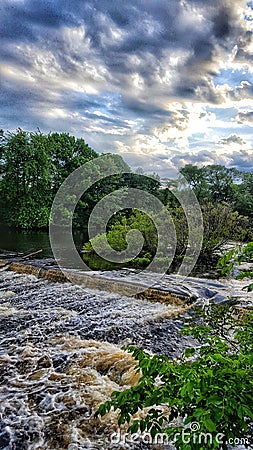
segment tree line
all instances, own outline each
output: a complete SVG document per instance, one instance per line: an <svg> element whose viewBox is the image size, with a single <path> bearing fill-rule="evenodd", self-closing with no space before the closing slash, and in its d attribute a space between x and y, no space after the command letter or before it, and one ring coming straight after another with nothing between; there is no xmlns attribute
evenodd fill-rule
<svg viewBox="0 0 253 450"><path fill-rule="evenodd" d="M199 167L192 165L187 165L180 169L178 179L169 180L166 188L159 186L154 193L164 205L164 209L170 213L176 230L177 243L174 261L171 268L175 270L183 259L188 245L188 222L183 208L178 201L175 194L177 190L186 194L189 189L194 191L201 208L204 228L202 246L199 261L202 264L208 260L208 264L215 267L221 248L229 241L250 242L253 238L253 173L240 171L233 168L229 168L219 165L211 165L203 167ZM107 232L107 239L110 245L114 250L121 251L127 249L126 233L135 228L140 230L144 238L144 244L142 252L129 264L135 267L145 267L155 256L160 260L161 266L165 262L167 250L160 254L156 254L158 237L152 218L148 218L144 213L133 209L129 213L118 213L109 224ZM104 236L100 234L85 244L84 249L95 255L93 248L99 248L100 252L106 254L107 250L103 248ZM96 263L88 254L84 256L87 262L91 262L94 269L98 267ZM188 212L193 218L196 213L193 206ZM169 228L169 223L164 219L163 226ZM203 232L196 229L196 233Z"/></svg>
<svg viewBox="0 0 253 450"><path fill-rule="evenodd" d="M238 211L238 213L253 218L253 173L240 171L234 168L229 168L219 165L210 165L203 167L198 167L190 164L180 169L180 173L185 177L188 182L190 187L194 190L199 202L203 204L207 201L217 204L223 202L230 204L234 211Z"/></svg>
<svg viewBox="0 0 253 450"><path fill-rule="evenodd" d="M27 230L44 229L48 227L51 208L56 192L67 177L76 169L87 162L99 157L98 153L91 148L82 138L76 138L66 133L50 133L46 135L39 131L33 132L27 132L19 128L16 132L0 132L0 223L13 227ZM127 172L103 180L103 167L101 167L101 181L89 189L78 203L74 216L74 226L82 230L86 227L90 212L98 201L105 195L117 189L131 187L147 190L152 193L158 191L159 183L156 178L144 177L132 174L130 168L120 156L108 154L107 163L118 172Z"/></svg>
<svg viewBox="0 0 253 450"><path fill-rule="evenodd" d="M83 139L78 139L65 133L55 133L44 135L39 131L31 133L19 129L14 133L1 133L0 162L0 172L1 176L0 187L0 200L1 222L10 226L22 229L42 229L48 226L50 210L55 194L63 181L70 173L82 164L99 155L87 145Z"/></svg>
<svg viewBox="0 0 253 450"><path fill-rule="evenodd" d="M167 187L162 186L158 175L146 176L141 169L134 174L120 155L107 154L107 164L114 168L117 175L104 178L105 168L102 163L96 170L100 170L100 181L86 191L78 203L73 218L74 227L86 233L89 216L94 206L106 195L121 188L123 196L128 188L135 188L146 191L157 197L172 216L177 235L176 258L178 262L183 258L188 244L188 224L182 207L174 194L176 190L193 190L201 206L204 224L202 256L208 260L226 240L234 239L246 242L252 240L253 202L253 173L240 171L234 168L229 168L219 165L209 165L201 168L190 164L180 169L178 179L168 180ZM16 132L0 132L0 223L24 230L48 229L51 206L57 191L67 176L80 166L100 156L81 138L76 138L66 133L56 133L42 134L39 129L35 132L27 132L19 128ZM157 240L157 233L151 218L147 218L145 214L134 209L127 209L114 214L107 227L107 237L113 249L120 251L127 247L126 234L131 228L138 228L144 236L144 247L135 264L145 265L154 257ZM92 254L92 240L84 247ZM95 238L98 247L101 235ZM70 197L70 203L76 200ZM156 256L163 258L163 254ZM66 217L68 213L66 205Z"/></svg>

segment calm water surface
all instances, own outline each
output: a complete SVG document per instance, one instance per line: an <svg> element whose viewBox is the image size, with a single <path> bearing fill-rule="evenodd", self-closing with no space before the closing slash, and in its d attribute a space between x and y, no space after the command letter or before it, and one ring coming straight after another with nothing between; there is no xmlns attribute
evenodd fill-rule
<svg viewBox="0 0 253 450"><path fill-rule="evenodd" d="M42 249L40 256L47 258L53 256L51 248L50 243L49 235L47 231L25 231L15 230L0 226L0 253L5 252L23 253L27 253ZM85 242L86 238L83 234L75 232L74 234L74 238L78 251L82 248L83 243Z"/></svg>

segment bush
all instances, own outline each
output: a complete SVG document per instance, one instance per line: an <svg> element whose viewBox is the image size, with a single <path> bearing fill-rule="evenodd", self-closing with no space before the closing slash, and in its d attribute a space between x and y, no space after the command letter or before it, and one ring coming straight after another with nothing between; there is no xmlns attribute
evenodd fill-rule
<svg viewBox="0 0 253 450"><path fill-rule="evenodd" d="M141 374L138 385L121 392L113 392L110 400L99 407L97 414L105 415L112 408L120 410L118 424L129 423L129 432L134 433L148 432L154 437L163 432L179 450L228 449L228 442L232 442L236 439L244 439L244 442L252 442L253 433L252 428L253 414L252 410L253 390L253 380L252 376L253 362L253 312L247 312L242 318L238 313L238 308L225 305L209 307L206 311L196 310L195 319L186 325L184 333L192 336L198 340L200 345L186 349L183 355L178 360L170 360L166 355L156 355L152 356L143 350L132 347L128 349L139 363L137 369ZM178 421L173 423L174 418Z"/></svg>
<svg viewBox="0 0 253 450"><path fill-rule="evenodd" d="M242 262L253 263L253 242L249 242L249 243L243 246L239 246L234 249L232 249L220 258L218 262L217 267L222 269L221 271L222 275L229 276L236 266L241 264ZM249 279L253 278L253 272L249 270L240 270L236 278L239 279L249 278ZM253 283L250 283L249 285L243 288L249 292L253 291Z"/></svg>

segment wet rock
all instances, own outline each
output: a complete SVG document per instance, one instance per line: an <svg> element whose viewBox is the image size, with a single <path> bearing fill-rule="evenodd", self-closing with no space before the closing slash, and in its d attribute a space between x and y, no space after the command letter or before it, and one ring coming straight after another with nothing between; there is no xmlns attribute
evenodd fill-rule
<svg viewBox="0 0 253 450"><path fill-rule="evenodd" d="M37 369L47 368L51 367L52 363L50 358L48 357L50 356L44 355L42 357L38 359L37 364Z"/></svg>
<svg viewBox="0 0 253 450"><path fill-rule="evenodd" d="M33 275L37 277L41 277L44 276L44 269L31 265L21 263L17 262L13 262L9 264L8 269L9 270L19 273L29 274Z"/></svg>
<svg viewBox="0 0 253 450"><path fill-rule="evenodd" d="M5 260L0 260L0 268L5 267L7 264Z"/></svg>

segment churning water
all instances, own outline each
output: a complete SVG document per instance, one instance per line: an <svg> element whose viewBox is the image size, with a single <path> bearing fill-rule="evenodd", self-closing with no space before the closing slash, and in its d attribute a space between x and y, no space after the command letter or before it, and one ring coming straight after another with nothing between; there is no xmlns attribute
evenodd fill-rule
<svg viewBox="0 0 253 450"><path fill-rule="evenodd" d="M183 324L174 316L182 310L179 306L171 305L123 296L119 294L92 290L68 283L56 283L30 275L20 274L0 269L0 450L23 450L146 449L150 448L149 444L139 443L115 443L110 437L118 430L116 413L112 412L102 419L94 419L94 413L100 404L109 399L112 391L124 389L137 383L138 375L135 371L135 362L130 354L121 349L122 345L132 344L146 349L154 353L163 353L172 357L180 354L185 347L191 345L192 341L178 334ZM241 289L237 281L229 290L227 285L201 280L188 279L185 287L174 277L176 289L187 289L202 298L213 298L218 301L230 295L240 295ZM116 278L124 274L111 272L107 277ZM166 287L166 283L173 283L169 277L162 282L161 287ZM244 301L248 304L253 299L244 293Z"/></svg>
<svg viewBox="0 0 253 450"><path fill-rule="evenodd" d="M94 291L67 283L63 284L50 282L30 275L18 274L2 270L0 274L0 338L1 342L0 351L0 449L13 450L99 449L122 448L150 448L147 444L110 444L110 435L117 430L117 419L114 412L103 419L95 419L93 415L100 403L108 399L112 390L118 390L136 383L139 376L135 373L135 362L129 353L121 350L120 346L131 343L153 351L176 355L187 343L187 338L179 338L178 331L181 325L179 320L171 320L171 315L178 311L176 306L160 304L109 293Z"/></svg>

